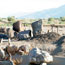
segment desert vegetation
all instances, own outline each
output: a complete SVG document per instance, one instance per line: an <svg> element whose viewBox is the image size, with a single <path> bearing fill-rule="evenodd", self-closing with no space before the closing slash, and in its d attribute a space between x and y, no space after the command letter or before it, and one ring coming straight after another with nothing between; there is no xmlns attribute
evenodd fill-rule
<svg viewBox="0 0 65 65"><path fill-rule="evenodd" d="M23 24L27 26L31 24L33 22L38 20L40 19L18 19L14 17L16 16L13 16L5 18L0 18L0 24L1 22L0 26L12 26L14 22L18 21L16 20L21 20ZM43 24L65 24L65 17L61 17L59 18L53 18L41 19L43 20Z"/></svg>

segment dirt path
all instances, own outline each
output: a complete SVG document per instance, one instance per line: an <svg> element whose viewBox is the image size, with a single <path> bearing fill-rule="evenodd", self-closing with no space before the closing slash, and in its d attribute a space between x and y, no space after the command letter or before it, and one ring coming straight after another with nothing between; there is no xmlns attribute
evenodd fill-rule
<svg viewBox="0 0 65 65"><path fill-rule="evenodd" d="M65 65L65 58L61 57L54 57L54 59L53 63L47 64L50 65Z"/></svg>

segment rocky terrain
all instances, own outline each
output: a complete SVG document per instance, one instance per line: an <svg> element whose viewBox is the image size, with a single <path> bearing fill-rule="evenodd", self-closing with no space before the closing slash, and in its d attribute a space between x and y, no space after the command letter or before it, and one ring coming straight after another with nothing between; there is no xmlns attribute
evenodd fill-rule
<svg viewBox="0 0 65 65"><path fill-rule="evenodd" d="M64 53L65 47L64 49L65 43L65 36L62 36L57 33L53 32L49 32L49 33L39 35L30 39L30 40L27 41L35 47L39 47L41 49L45 50L49 52L53 55L56 55L65 56Z"/></svg>

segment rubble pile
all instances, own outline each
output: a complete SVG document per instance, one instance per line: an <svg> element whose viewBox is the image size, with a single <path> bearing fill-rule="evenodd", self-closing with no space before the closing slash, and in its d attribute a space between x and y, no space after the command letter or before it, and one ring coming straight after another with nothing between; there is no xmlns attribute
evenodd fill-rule
<svg viewBox="0 0 65 65"><path fill-rule="evenodd" d="M57 41L61 36L57 33L53 32L48 32L50 33L42 34L38 35L32 38L31 40L37 40L41 43L52 43Z"/></svg>
<svg viewBox="0 0 65 65"><path fill-rule="evenodd" d="M0 48L0 62L1 60L0 65L4 65L5 62L5 65L29 65L31 63L42 65L44 65L48 63L53 62L53 58L48 52L41 50L38 48L34 48L30 49L30 47L23 45L18 48L19 47L13 45L9 45L4 48ZM26 62L26 64L22 64L25 63ZM28 60L27 61L27 59L28 59Z"/></svg>

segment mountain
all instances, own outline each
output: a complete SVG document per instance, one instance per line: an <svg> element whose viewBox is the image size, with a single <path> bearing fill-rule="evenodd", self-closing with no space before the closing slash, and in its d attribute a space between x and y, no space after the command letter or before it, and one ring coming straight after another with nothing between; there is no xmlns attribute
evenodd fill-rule
<svg viewBox="0 0 65 65"><path fill-rule="evenodd" d="M20 17L18 17L22 19L23 18L32 18L30 19L34 18L32 19L43 18L48 18L53 17L57 18L65 16L65 5L61 6L57 8L54 8L50 9L37 12L26 15Z"/></svg>

